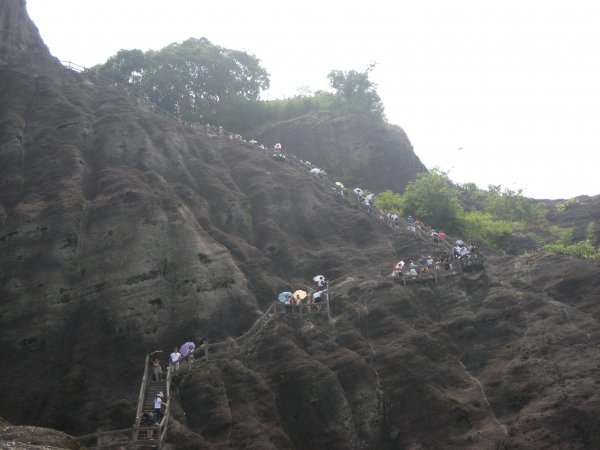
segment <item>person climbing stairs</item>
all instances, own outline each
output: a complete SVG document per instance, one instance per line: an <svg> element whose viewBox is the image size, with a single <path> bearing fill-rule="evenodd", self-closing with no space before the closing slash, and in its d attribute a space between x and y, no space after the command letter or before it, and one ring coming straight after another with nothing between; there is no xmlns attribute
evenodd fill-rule
<svg viewBox="0 0 600 450"><path fill-rule="evenodd" d="M154 402L156 397L158 393L162 392L166 392L166 383L163 379L159 381L149 380L144 393L143 412L154 412Z"/></svg>

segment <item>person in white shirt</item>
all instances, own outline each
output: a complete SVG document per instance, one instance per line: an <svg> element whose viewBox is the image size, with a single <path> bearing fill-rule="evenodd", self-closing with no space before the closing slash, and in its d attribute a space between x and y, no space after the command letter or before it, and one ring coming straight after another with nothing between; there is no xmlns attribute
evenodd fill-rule
<svg viewBox="0 0 600 450"><path fill-rule="evenodd" d="M175 347L173 352L170 355L170 360L173 367L174 367L175 373L178 373L179 369L179 364L181 357L178 347Z"/></svg>
<svg viewBox="0 0 600 450"><path fill-rule="evenodd" d="M162 405L168 406L167 405L167 403L163 402L164 393L160 392L155 396L154 406L156 422L158 425L161 421L163 416L161 409Z"/></svg>

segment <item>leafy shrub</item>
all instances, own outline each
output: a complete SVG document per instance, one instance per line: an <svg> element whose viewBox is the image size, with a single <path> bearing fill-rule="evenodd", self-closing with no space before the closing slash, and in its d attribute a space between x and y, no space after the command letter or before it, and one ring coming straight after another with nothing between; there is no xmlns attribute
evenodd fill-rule
<svg viewBox="0 0 600 450"><path fill-rule="evenodd" d="M469 236L469 240L478 239L494 247L498 247L503 237L512 233L514 226L513 222L495 219L491 214L477 211L473 211L465 214L462 218L462 227L466 236Z"/></svg>
<svg viewBox="0 0 600 450"><path fill-rule="evenodd" d="M438 169L432 169L430 172L419 175L417 180L408 184L402 198L405 213L420 219L425 223L433 225L435 227L442 227L454 231L458 231L464 212L459 200L459 190L448 178L446 173Z"/></svg>
<svg viewBox="0 0 600 450"><path fill-rule="evenodd" d="M386 190L386 191L379 194L375 197L375 204L378 208L383 210L388 213L395 212L400 215L402 215L402 195L394 192L390 190Z"/></svg>
<svg viewBox="0 0 600 450"><path fill-rule="evenodd" d="M545 244L541 249L554 253L568 255L585 259L600 259L600 250L595 245L593 238L593 227L588 226L588 238L582 241L572 242L572 229L563 230L562 236L557 240L551 243ZM590 227L592 231L590 236Z"/></svg>
<svg viewBox="0 0 600 450"><path fill-rule="evenodd" d="M559 215L564 213L568 208L570 205L578 203L578 199L568 199L566 200L561 202L557 202L555 205L556 211Z"/></svg>
<svg viewBox="0 0 600 450"><path fill-rule="evenodd" d="M485 212L492 214L496 218L506 220L516 220L528 222L532 222L540 220L547 214L547 210L545 206L541 204L537 204L531 199L524 197L521 189L515 191L505 188L499 185L490 185L487 191L483 191Z"/></svg>

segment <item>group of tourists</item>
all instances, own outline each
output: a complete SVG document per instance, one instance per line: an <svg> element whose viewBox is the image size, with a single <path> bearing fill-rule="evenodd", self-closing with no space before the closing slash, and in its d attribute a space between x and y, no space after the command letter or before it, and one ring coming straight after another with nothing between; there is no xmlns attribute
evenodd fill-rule
<svg viewBox="0 0 600 450"><path fill-rule="evenodd" d="M365 209L369 214L373 214L374 202L374 194L372 193L366 194L361 188L357 187L353 189L353 191L357 198L357 204L361 207Z"/></svg>
<svg viewBox="0 0 600 450"><path fill-rule="evenodd" d="M169 363L172 375L178 375L181 362L186 362L187 367L191 368L194 364L196 349L196 344L192 341L188 341L179 347L175 346L172 352L169 356ZM142 417L142 426L152 426L161 422L163 416L162 411L162 407L168 405L164 401L164 396L163 392L158 392L154 400L154 412L146 411ZM160 350L151 353L151 358L152 376L154 381L164 381L164 374L159 354L163 352ZM198 349L199 357L205 356L207 345L209 341L208 336L204 336Z"/></svg>
<svg viewBox="0 0 600 450"><path fill-rule="evenodd" d="M299 289L294 291L283 291L278 296L278 301L284 304L284 310L286 314L298 311L301 305L317 305L318 309L321 303L327 300L328 282L325 276L321 275L317 275L312 279L316 284L314 289L306 290Z"/></svg>
<svg viewBox="0 0 600 450"><path fill-rule="evenodd" d="M453 254L455 259L460 262L463 267L469 265L478 260L481 256L479 250L476 246L472 244L470 245L461 240L457 240L453 249Z"/></svg>
<svg viewBox="0 0 600 450"><path fill-rule="evenodd" d="M426 256L422 254L419 258L409 259L407 264L402 260L398 261L394 266L391 276L399 278L409 277L410 279L427 278L434 276L434 271L451 271L453 268L453 257L444 251L442 254L434 258L430 255Z"/></svg>
<svg viewBox="0 0 600 450"><path fill-rule="evenodd" d="M449 271L455 269L454 265L458 263L461 267L465 267L479 261L480 254L478 248L474 245L467 244L462 240L457 240L452 253L444 251L434 259L431 255L426 256L422 254L419 258L409 259L407 264L402 260L398 261L394 266L391 276L397 278L409 277L410 279L427 278L434 276L434 271L440 272Z"/></svg>
<svg viewBox="0 0 600 450"><path fill-rule="evenodd" d="M173 375L178 375L180 368L180 362L186 362L186 367L190 368L194 365L196 350L196 344L192 341L188 341L179 347L175 346L172 352L169 356L169 363ZM164 374L159 355L163 351L161 350L151 353L152 359L151 363L153 372L153 377L154 381L160 381L164 380ZM209 342L209 338L205 335L201 340L200 346L198 348L198 356L203 357L206 353L207 346Z"/></svg>
<svg viewBox="0 0 600 450"><path fill-rule="evenodd" d="M414 219L410 214L406 220L408 227L409 231L416 233L417 229L421 232L426 233L433 243L440 243L446 239L446 234L442 231L437 231L429 225L425 226L423 222L418 219ZM396 215L396 221L398 221L398 216Z"/></svg>
<svg viewBox="0 0 600 450"><path fill-rule="evenodd" d="M462 240L457 240L454 247L446 241L447 235L442 230L437 231L430 226L426 226L420 219L414 219L410 214L406 219L407 230L415 234L419 233L421 237L425 237L433 244L443 244L442 249L446 248L449 251L443 250L438 256L434 258L430 255L426 256L422 254L418 258L408 259L408 264L403 260L398 261L394 266L391 276L396 278L409 279L427 278L434 277L445 272L456 270L456 264L460 264L461 267L465 267L474 263L481 262L479 251L476 246L467 244ZM397 213L394 212L382 218L388 220L394 228L401 229L401 220Z"/></svg>

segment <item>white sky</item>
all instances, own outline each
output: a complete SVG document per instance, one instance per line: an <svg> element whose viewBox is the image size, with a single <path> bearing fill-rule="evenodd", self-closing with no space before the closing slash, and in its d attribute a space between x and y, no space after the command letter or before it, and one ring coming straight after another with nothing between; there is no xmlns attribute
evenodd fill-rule
<svg viewBox="0 0 600 450"><path fill-rule="evenodd" d="M291 97L301 85L308 85L313 91L327 88L327 75L332 69L362 71L371 61L378 64L370 79L376 82L390 122L401 126L407 133L420 159L430 168L438 166L459 182L474 182L483 188L497 183L512 189L522 188L525 194L536 198L560 198L600 194L600 84L600 1L508 0L491 2L482 0L370 0L306 0L299 2L260 0L162 0L27 0L28 11L53 55L88 67L103 62L122 48L156 49L193 37L207 37L213 44L254 53L271 76L271 89L263 98Z"/></svg>

